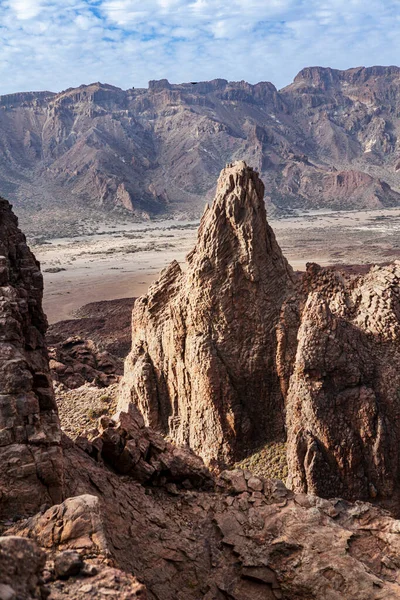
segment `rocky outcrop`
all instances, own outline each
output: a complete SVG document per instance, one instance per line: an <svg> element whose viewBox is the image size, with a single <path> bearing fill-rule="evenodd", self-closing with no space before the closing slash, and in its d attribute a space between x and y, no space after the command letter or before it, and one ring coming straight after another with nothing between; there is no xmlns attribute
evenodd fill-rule
<svg viewBox="0 0 400 600"><path fill-rule="evenodd" d="M137 405L145 418L146 424L171 437L178 445L187 444L208 462L217 461L228 462L240 457L267 440L278 439L284 435L283 400L275 367L276 342L275 329L284 298L292 283L292 271L283 255L267 222L263 198L264 187L257 173L241 161L222 170L213 205L205 211L200 225L196 247L189 255L185 271L175 261L162 273L159 280L151 286L147 295L137 300L134 307L132 350L126 361L119 408L128 412L130 404Z"/></svg>
<svg viewBox="0 0 400 600"><path fill-rule="evenodd" d="M62 497L62 455L60 447L61 434L48 363L48 358L44 340L47 323L42 307L43 279L37 262L27 246L25 237L18 228L17 221L8 202L0 198L0 495L0 517L37 511L42 503L60 501Z"/></svg>
<svg viewBox="0 0 400 600"><path fill-rule="evenodd" d="M64 541L63 548L76 546L84 562L92 562L99 570L104 568L104 553L96 556L91 543L100 523L106 537L109 565L134 574L147 589L148 597L172 600L181 597L187 600L221 600L227 597L237 600L271 599L310 600L317 598L348 598L352 600L379 600L396 598L400 595L398 556L400 550L399 523L382 510L365 503L350 504L338 499L329 501L312 496L290 492L280 481L255 478L248 472L236 471L222 473L215 491L179 490L173 494L156 486L143 487L128 478L119 476L100 466L75 448L65 448L68 493L76 497L19 527L22 533L36 539L40 519L49 534L46 552L60 552L51 542L60 531ZM64 591L90 585L95 589L96 578L83 578L78 575L69 578L65 583ZM57 592L57 582L49 582L51 589ZM99 501L85 495L83 499L79 494L96 495ZM93 509L96 517L90 526Z"/></svg>
<svg viewBox="0 0 400 600"><path fill-rule="evenodd" d="M104 416L99 419L99 434L89 441L85 438L78 438L77 443L91 456L108 464L118 473L128 475L143 484L148 483L170 486L171 491L175 489L175 484L182 485L188 489L195 488L209 488L213 486L213 478L201 459L189 449L179 448L163 438L160 434L145 425L143 417L135 407L131 405L129 414L122 412L113 418Z"/></svg>
<svg viewBox="0 0 400 600"><path fill-rule="evenodd" d="M44 587L41 574L46 562L46 557L45 552L38 547L35 542L20 536L10 536L0 537L0 599L5 600L23 599L26 600L38 600L44 596Z"/></svg>
<svg viewBox="0 0 400 600"><path fill-rule="evenodd" d="M124 298L115 300L94 302L83 306L75 312L76 318L51 324L46 334L46 341L49 346L57 346L64 343L66 339L77 336L84 339L93 341L100 350L107 352L119 358L125 358L131 349L131 316L135 298Z"/></svg>
<svg viewBox="0 0 400 600"><path fill-rule="evenodd" d="M5 202L1 221L4 257L1 306L1 382L5 387L0 407L13 407L16 421L7 420L9 435L24 431L27 438L0 447L1 488L0 597L10 599L69 598L80 600L110 596L121 599L206 600L311 600L318 598L362 600L391 600L400 597L400 523L380 508L361 502L351 504L338 498L327 500L303 491L330 493L335 488L349 495L390 494L396 486L398 433L395 394L399 389L398 358L400 264L374 268L363 275L310 265L307 274L296 282L266 222L261 183L256 173L241 163L225 169L214 205L204 216L196 249L190 255L186 272L173 265L134 310L143 329L134 331L134 346L127 367L135 366L135 378L128 372L124 387L128 411L100 419L97 436L74 443L63 435L61 455L58 426L43 338L46 323L41 308L40 273ZM200 396L197 404L179 404L176 395L174 409L192 417L185 427L208 426L207 413L219 427L204 432L211 449L225 459L241 450L247 435L279 435L282 431L283 397L286 401L291 470L294 492L280 481L258 477L248 471L232 470L213 476L193 452L175 446L149 427L130 400L150 391L153 383L161 391L194 389ZM161 404L142 404L157 426L163 425ZM223 429L226 405L236 429ZM29 451L36 471L24 466L25 449ZM22 519L21 512L30 513L39 501L43 503L36 515ZM55 500L61 492L63 466L65 502ZM264 429L257 429L255 410ZM0 412L0 419L10 418L10 412ZM38 438L29 437L34 424ZM32 414L24 407L39 406ZM53 479L46 479L51 464ZM197 400L194 393L184 401Z"/></svg>
<svg viewBox="0 0 400 600"><path fill-rule="evenodd" d="M358 276L310 265L303 281L305 288L304 303L298 323L293 322L286 330L286 342L281 346L295 348L297 335L297 349L286 401L288 436L288 460L290 484L294 489L323 496L342 496L355 499L360 498L391 497L399 485L399 445L400 433L397 415L400 408L400 375L397 368L400 358L400 262L392 265L372 268L366 275Z"/></svg>
<svg viewBox="0 0 400 600"><path fill-rule="evenodd" d="M294 276L283 257L267 222L263 202L263 188L257 174L240 161L226 168L221 175L214 204L204 214L199 230L197 245L189 256L186 270L174 262L150 288L147 296L137 300L134 308L132 350L126 361L118 408L127 412L137 406L143 414L148 425L169 436L179 444L187 444L208 463L228 463L241 458L269 441L287 438L289 485L296 491L327 497L341 496L350 499L388 499L398 493L400 480L399 429L397 414L400 409L399 341L400 321L400 263L381 267L342 270L309 265L307 274Z"/></svg>
<svg viewBox="0 0 400 600"><path fill-rule="evenodd" d="M99 387L106 387L119 381L119 377L123 371L122 360L105 351L101 351L92 340L85 340L78 336L72 336L54 346L49 347L49 353L51 374L54 381L62 383L68 388L72 389L77 388L89 382Z"/></svg>

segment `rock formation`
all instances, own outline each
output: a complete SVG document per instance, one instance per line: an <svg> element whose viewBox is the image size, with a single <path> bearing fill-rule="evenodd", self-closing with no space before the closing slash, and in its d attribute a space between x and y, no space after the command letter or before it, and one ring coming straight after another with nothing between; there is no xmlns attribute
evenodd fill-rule
<svg viewBox="0 0 400 600"><path fill-rule="evenodd" d="M299 323L286 325L283 318L282 327L286 329L286 340L281 347L291 347L296 352L286 400L289 479L293 489L323 496L344 496L350 499L384 497L390 497L398 488L400 480L399 430L398 415L400 408L400 374L397 367L400 357L400 262L392 265L372 268L367 274L358 276L310 265L303 279L304 297ZM280 362L288 361L288 357L282 356Z"/></svg>
<svg viewBox="0 0 400 600"><path fill-rule="evenodd" d="M91 440L79 438L76 444L60 433L43 336L47 324L41 308L42 282L39 269L5 200L0 203L1 276L0 403L1 436L0 457L0 599L14 600L118 598L122 600L225 600L312 600L316 598L360 600L394 600L400 597L400 522L378 507L289 491L281 481L256 477L250 471L232 470L213 476L195 454L178 447L144 424L143 417L130 402L132 393L151 401L152 384L170 392L187 370L191 377L178 382L182 391L195 389L201 396L182 397L198 405L175 404L173 408L200 421L214 410L218 427L205 432L205 444L225 458L245 444L244 422L255 436L282 434L283 398L287 401L289 453L294 488L327 494L337 488L354 495L391 493L397 481L397 422L399 303L400 264L374 268L362 276L311 265L306 275L295 280L265 220L261 183L254 171L240 163L223 172L216 200L204 216L196 249L191 253L186 273L174 264L134 309L143 329L135 332L134 346L127 366L136 368L136 380L128 371L124 391L130 412L100 419L98 435ZM160 427L165 412L155 410L162 405L150 404L147 415ZM224 430L226 406L231 410L233 428ZM150 356L165 370L157 373ZM262 427L254 423L257 408ZM150 338L158 324L158 338ZM223 398L222 408L212 402ZM195 421L186 420L188 431ZM200 411L203 398L206 412Z"/></svg>
<svg viewBox="0 0 400 600"><path fill-rule="evenodd" d="M179 444L187 444L208 463L235 461L268 441L287 435L289 483L294 490L329 497L341 496L350 499L392 498L400 487L399 427L397 415L400 409L399 341L400 321L400 263L358 271L309 265L307 274L294 276L284 259L266 219L263 203L263 188L257 174L241 162L226 168L221 175L214 204L203 215L195 248L184 271L174 262L150 288L147 296L137 299L133 313L133 335L132 350L126 361L119 405L120 410L129 411L129 406L139 406L148 425L169 436Z"/></svg>
<svg viewBox="0 0 400 600"><path fill-rule="evenodd" d="M119 408L126 411L133 402L142 412L148 425L169 436L179 444L186 444L208 461L230 462L266 441L284 436L283 399L275 366L276 344L275 328L285 296L292 284L292 271L283 255L267 222L264 201L264 187L257 173L241 161L222 170L213 205L205 211L200 225L196 247L188 257L187 268L183 271L176 262L162 272L159 280L151 286L147 295L136 301L133 313L132 350L126 361Z"/></svg>
<svg viewBox="0 0 400 600"><path fill-rule="evenodd" d="M76 442L92 457L109 465L118 473L130 476L143 484L150 482L154 484L163 485L177 484L181 484L188 489L195 488L212 487L213 481L210 473L201 459L189 449L179 448L172 444L155 431L145 425L143 417L135 407L131 405L129 414L122 412L113 418L104 416L99 419L99 434L90 441L86 438L77 438Z"/></svg>
<svg viewBox="0 0 400 600"><path fill-rule="evenodd" d="M68 388L72 389L77 388L85 384L85 382L90 382L99 387L106 387L117 382L123 371L122 360L105 351L100 351L96 344L91 340L85 340L78 336L73 336L66 339L56 345L49 347L50 368L54 382L60 382Z"/></svg>
<svg viewBox="0 0 400 600"><path fill-rule="evenodd" d="M125 579L120 570L133 574L146 586L148 599L222 600L228 597L234 600L311 600L317 598L364 600L393 600L400 595L398 554L400 550L399 522L380 509L361 503L353 505L337 499L330 501L303 494L292 494L280 481L259 479L241 471L222 472L215 491L180 490L171 494L157 487L145 487L101 467L74 447L65 448L68 500L44 513L12 526L6 534L29 536L47 552L47 561L45 570L48 588L57 600L62 597L91 598L95 591L109 589L109 594L124 590ZM78 573L61 582L54 567L59 553L64 563L66 552L79 554L79 564L97 569L98 575L90 576ZM145 594L144 586L131 580L132 592Z"/></svg>
<svg viewBox="0 0 400 600"><path fill-rule="evenodd" d="M7 201L0 199L0 503L0 517L36 511L45 502L59 502L62 498L62 454L60 446L61 435L49 369L47 352L44 340L47 323L42 307L43 279L37 262L26 244L25 236L19 231L16 217L12 214L11 207Z"/></svg>

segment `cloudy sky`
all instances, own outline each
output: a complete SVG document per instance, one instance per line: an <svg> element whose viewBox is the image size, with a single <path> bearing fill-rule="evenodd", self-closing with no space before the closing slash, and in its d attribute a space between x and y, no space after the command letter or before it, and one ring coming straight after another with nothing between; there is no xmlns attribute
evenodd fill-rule
<svg viewBox="0 0 400 600"><path fill-rule="evenodd" d="M346 68L353 66L380 64L400 64L400 0L190 0L0 0L0 94L29 90L59 90L95 81L107 82L125 88L146 87L149 79L167 78L173 83L204 80L220 77L231 80L271 81L279 88L289 83L303 66L319 65Z"/></svg>

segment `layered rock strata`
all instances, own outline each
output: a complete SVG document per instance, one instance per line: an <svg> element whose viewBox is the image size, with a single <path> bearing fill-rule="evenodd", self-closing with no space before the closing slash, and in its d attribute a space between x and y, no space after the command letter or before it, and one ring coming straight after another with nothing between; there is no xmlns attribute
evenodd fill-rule
<svg viewBox="0 0 400 600"><path fill-rule="evenodd" d="M27 246L25 237L18 228L17 220L6 200L0 199L0 491L0 517L35 511L45 502L56 502L62 500L62 453L60 447L61 435L49 369L47 352L44 340L47 321L42 309L43 279L37 262Z"/></svg>
<svg viewBox="0 0 400 600"><path fill-rule="evenodd" d="M206 209L200 225L196 247L188 256L185 271L174 261L150 288L148 294L136 301L133 313L133 333L132 350L126 361L119 408L126 411L133 402L143 412L146 424L170 436L179 444L187 444L207 461L229 462L242 456L265 441L282 438L284 434L283 399L275 366L276 344L275 328L284 298L292 284L292 271L283 255L267 222L264 201L264 187L257 173L241 161L222 170L213 204Z"/></svg>

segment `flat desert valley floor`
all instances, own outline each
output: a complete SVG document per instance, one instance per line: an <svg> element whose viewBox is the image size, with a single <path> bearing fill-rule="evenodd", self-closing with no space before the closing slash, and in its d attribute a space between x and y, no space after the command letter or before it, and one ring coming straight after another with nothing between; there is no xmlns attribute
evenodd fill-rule
<svg viewBox="0 0 400 600"><path fill-rule="evenodd" d="M73 317L79 307L90 302L127 297L136 297L145 293L160 271L173 260L184 263L186 255L194 246L199 222L169 221L158 222L105 224L93 234L77 237L51 239L30 245L41 264L45 280L44 308L50 323ZM369 211L331 212L309 212L278 219L269 220L285 255L295 270L304 270L307 262L316 262L322 265L335 264L366 264L392 261L400 257L400 208Z"/></svg>

